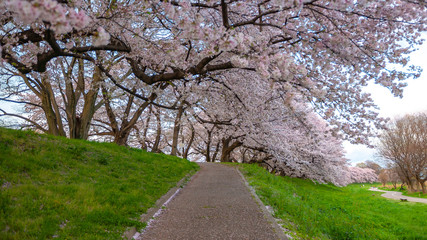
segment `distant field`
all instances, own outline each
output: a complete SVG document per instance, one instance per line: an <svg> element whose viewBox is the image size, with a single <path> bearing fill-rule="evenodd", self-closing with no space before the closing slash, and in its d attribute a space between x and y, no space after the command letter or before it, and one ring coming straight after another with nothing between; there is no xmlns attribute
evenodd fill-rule
<svg viewBox="0 0 427 240"><path fill-rule="evenodd" d="M275 211L275 217L282 219L284 227L291 230L297 239L380 239L427 239L427 204L418 203L402 202L387 199L379 196L383 193L369 191L370 184L353 184L346 187L337 187L330 185L319 185L307 180L276 176L270 174L262 168L255 165L241 165L242 171L265 205L273 207Z"/></svg>
<svg viewBox="0 0 427 240"><path fill-rule="evenodd" d="M196 170L199 166L186 160L161 154L154 154L135 149L117 146L113 144L89 142L35 134L27 131L19 131L0 128L0 239L120 239L127 227L134 226L138 229L144 227L144 223L139 222L139 216L154 204L156 200L164 194L182 178L187 174Z"/></svg>

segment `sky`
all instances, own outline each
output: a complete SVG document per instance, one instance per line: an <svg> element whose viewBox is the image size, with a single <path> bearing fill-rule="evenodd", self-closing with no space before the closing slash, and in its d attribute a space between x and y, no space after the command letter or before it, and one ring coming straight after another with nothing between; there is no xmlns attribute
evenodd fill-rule
<svg viewBox="0 0 427 240"><path fill-rule="evenodd" d="M421 66L424 71L419 79L411 79L407 81L408 85L404 90L403 94L403 98L394 97L387 89L378 85L372 84L366 87L365 91L371 94L374 101L380 109L379 113L381 117L387 117L391 119L410 113L423 112L427 112L427 42L425 42L417 51L412 53L410 64ZM344 147L346 151L346 156L354 166L357 162L363 162L367 160L371 160L376 161L378 158L374 149L370 149L363 145L355 145L345 142Z"/></svg>

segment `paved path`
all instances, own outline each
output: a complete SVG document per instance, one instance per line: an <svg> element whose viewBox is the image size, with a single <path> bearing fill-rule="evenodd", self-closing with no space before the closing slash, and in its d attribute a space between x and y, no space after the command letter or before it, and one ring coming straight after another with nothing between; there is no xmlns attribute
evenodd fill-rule
<svg viewBox="0 0 427 240"><path fill-rule="evenodd" d="M255 201L235 167L220 164L206 163L202 163L199 171L185 187L178 193L176 197L169 202L166 208L138 239L156 239L160 240L177 239L184 239L188 240L195 239L248 239L267 240L280 239L275 233L274 229L261 210L260 206Z"/></svg>
<svg viewBox="0 0 427 240"><path fill-rule="evenodd" d="M427 199L412 197L405 196L400 192L392 191L388 191L380 190L376 188L371 187L369 190L374 191L383 192L385 193L380 196L387 198L398 200L402 199L406 199L411 202L427 203Z"/></svg>

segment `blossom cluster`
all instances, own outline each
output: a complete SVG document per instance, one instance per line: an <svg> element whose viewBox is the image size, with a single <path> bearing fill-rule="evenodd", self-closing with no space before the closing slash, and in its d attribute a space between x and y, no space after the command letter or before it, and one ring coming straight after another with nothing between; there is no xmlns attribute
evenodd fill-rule
<svg viewBox="0 0 427 240"><path fill-rule="evenodd" d="M82 11L78 11L60 4L54 0L36 0L32 1L22 0L6 0L5 4L8 9L15 14L15 18L22 22L24 24L32 24L38 22L47 22L54 31L58 34L68 33L74 29L81 30L90 24L91 18Z"/></svg>

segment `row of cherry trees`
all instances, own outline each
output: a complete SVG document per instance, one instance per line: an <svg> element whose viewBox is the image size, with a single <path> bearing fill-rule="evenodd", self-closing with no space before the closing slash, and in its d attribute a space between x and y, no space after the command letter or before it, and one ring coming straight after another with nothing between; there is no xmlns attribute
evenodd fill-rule
<svg viewBox="0 0 427 240"><path fill-rule="evenodd" d="M422 43L419 33L426 29L426 6L424 1L352 1L340 0L332 1L310 0L286 1L265 0L259 1L201 1L7 0L0 3L1 22L0 37L2 100L25 103L26 113L17 117L24 118L34 127L47 133L75 138L105 140L196 159L227 161L239 159L250 162L261 162L287 175L309 178L321 182L331 182L342 185L348 183L348 171L341 144L341 139L367 144L375 129L384 127L384 119L379 118L369 94L363 93L362 88L371 80L391 90L398 97L404 86L401 80L419 76L420 68L407 65L409 53ZM402 65L404 70L387 69L387 65ZM3 110L1 115L14 115Z"/></svg>

